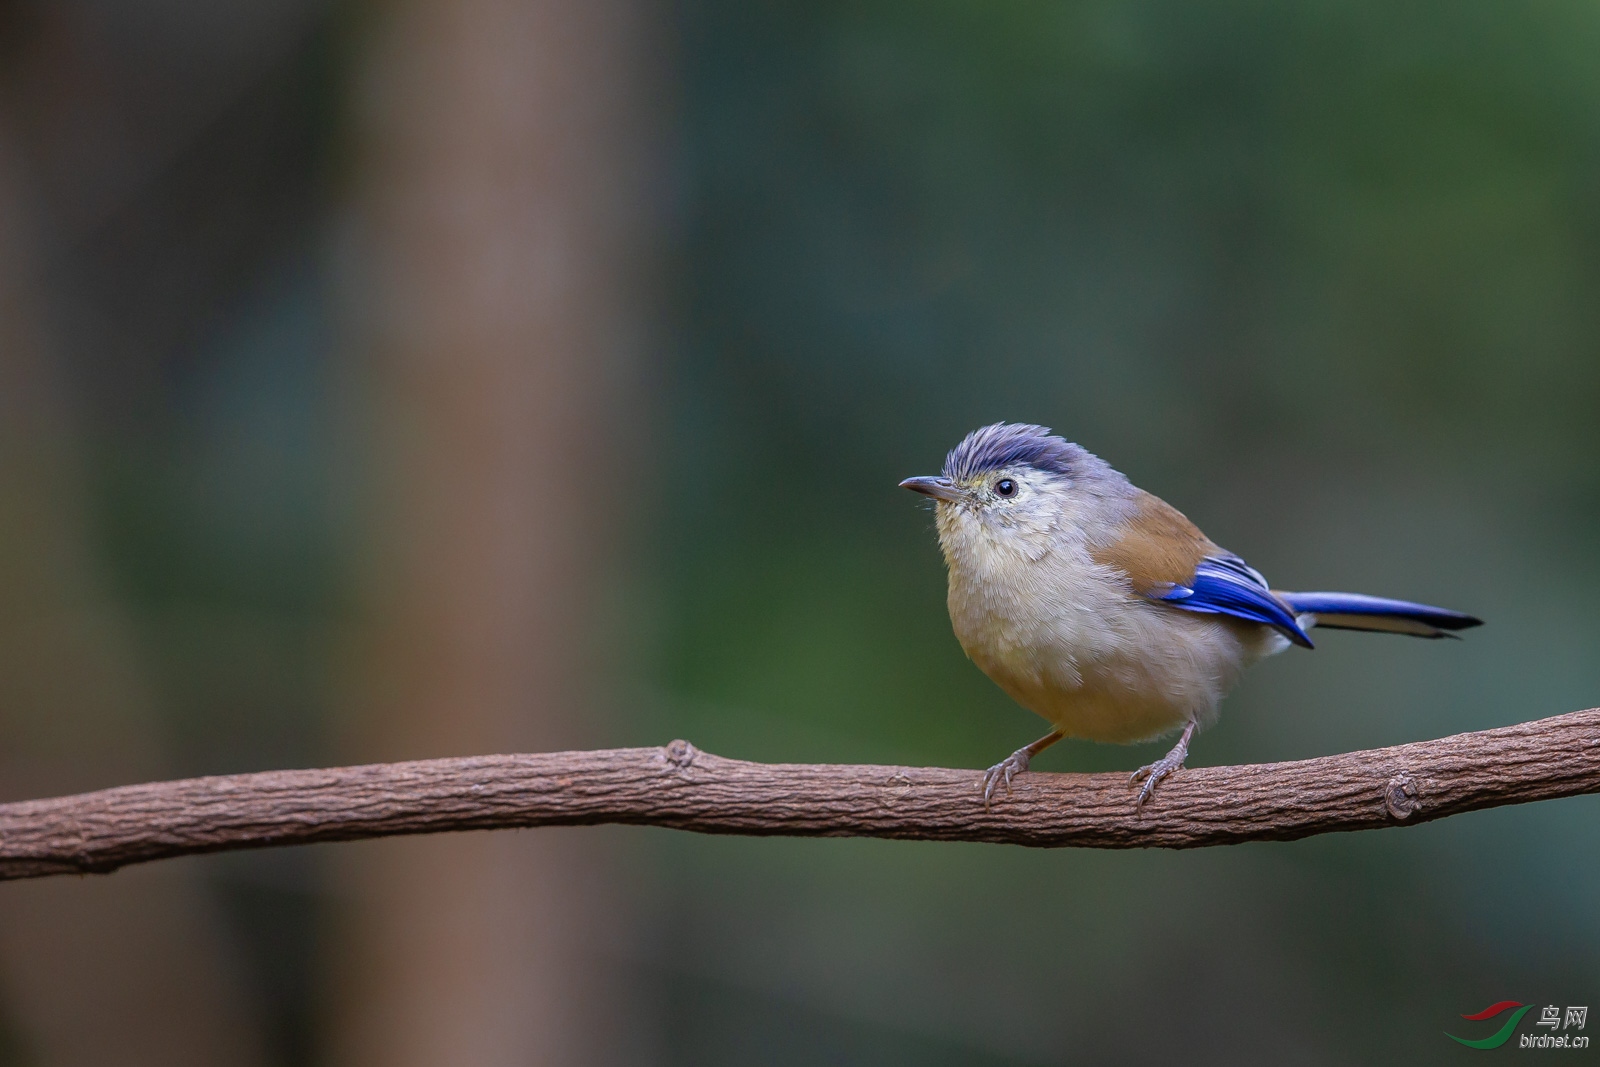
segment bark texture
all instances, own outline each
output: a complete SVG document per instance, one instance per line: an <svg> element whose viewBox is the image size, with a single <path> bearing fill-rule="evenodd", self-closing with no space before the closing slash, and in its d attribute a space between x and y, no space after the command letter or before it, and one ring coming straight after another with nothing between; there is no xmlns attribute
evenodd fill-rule
<svg viewBox="0 0 1600 1067"><path fill-rule="evenodd" d="M714 756L680 740L663 747L439 759L327 769L270 772L146 784L0 806L0 879L111 871L128 864L211 851L477 829L628 823L723 834L872 837L1113 848L1186 848L1420 823L1479 808L1600 792L1600 708L1517 725L1416 743L1294 762L1185 769L1168 778L1141 810L1125 774L1026 773L986 810L980 795L981 771L887 766L761 764Z"/></svg>

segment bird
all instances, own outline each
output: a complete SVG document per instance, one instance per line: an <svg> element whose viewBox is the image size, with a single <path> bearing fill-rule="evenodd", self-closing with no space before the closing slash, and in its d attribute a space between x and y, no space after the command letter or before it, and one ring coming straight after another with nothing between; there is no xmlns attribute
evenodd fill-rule
<svg viewBox="0 0 1600 1067"><path fill-rule="evenodd" d="M1216 721L1221 701L1247 667L1292 645L1313 649L1312 628L1376 631L1439 639L1482 623L1471 615L1418 603L1352 593L1279 591L1242 558L1211 541L1186 516L1080 446L1039 425L1001 422L974 430L949 452L940 475L907 478L899 485L935 500L935 528L948 573L947 605L955 635L968 657L1013 700L1047 720L1052 731L986 770L982 785L986 808L1000 783L1007 791L1036 755L1066 736L1113 744L1149 741L1179 731L1177 742L1164 757L1133 772L1129 784L1143 782L1134 806L1141 809L1161 781L1184 766L1195 732Z"/></svg>

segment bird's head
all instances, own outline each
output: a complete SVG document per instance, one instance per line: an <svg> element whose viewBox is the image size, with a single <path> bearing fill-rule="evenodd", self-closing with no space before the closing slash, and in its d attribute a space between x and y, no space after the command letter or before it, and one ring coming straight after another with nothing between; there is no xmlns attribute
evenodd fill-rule
<svg viewBox="0 0 1600 1067"><path fill-rule="evenodd" d="M1094 515L1089 511L1120 476L1084 449L1037 425L999 423L971 432L948 455L941 475L908 478L899 485L935 499L940 543L953 567L962 556L1009 549L1036 560L1048 551L1053 538L1064 531L1081 529Z"/></svg>

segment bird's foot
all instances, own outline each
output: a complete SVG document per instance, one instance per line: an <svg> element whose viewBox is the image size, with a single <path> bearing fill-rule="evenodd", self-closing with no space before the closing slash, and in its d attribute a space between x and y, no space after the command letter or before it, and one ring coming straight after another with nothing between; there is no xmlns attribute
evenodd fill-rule
<svg viewBox="0 0 1600 1067"><path fill-rule="evenodd" d="M1018 750L1002 761L990 767L985 773L983 783L983 795L986 809L998 785L1003 782L1007 794L1011 793L1011 783L1014 776L1028 770L1032 754L1029 746Z"/></svg>
<svg viewBox="0 0 1600 1067"><path fill-rule="evenodd" d="M1137 782L1143 777L1144 783L1136 802L1136 809L1141 807L1152 794L1161 780L1183 766L1187 757L1189 744L1197 725L1192 721L1186 725L1177 743L1169 752L1158 761L1141 767L1130 776L1130 783Z"/></svg>
<svg viewBox="0 0 1600 1067"><path fill-rule="evenodd" d="M1136 802L1136 807L1142 807L1143 803L1152 795L1159 781L1174 771L1182 767L1187 754L1170 753L1158 761L1141 767L1130 776L1130 782L1136 782L1144 777L1145 781Z"/></svg>

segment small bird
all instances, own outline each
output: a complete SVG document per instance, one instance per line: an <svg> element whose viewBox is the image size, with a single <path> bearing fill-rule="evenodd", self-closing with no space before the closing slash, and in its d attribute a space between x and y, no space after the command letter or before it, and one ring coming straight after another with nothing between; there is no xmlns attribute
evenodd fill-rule
<svg viewBox="0 0 1600 1067"><path fill-rule="evenodd" d="M1482 623L1472 616L1427 605L1352 593L1276 591L1245 560L1213 543L1184 515L1082 448L1038 425L997 423L972 432L947 456L941 476L910 477L899 485L935 499L937 535L948 570L948 608L956 637L972 661L1013 699L1051 723L1053 731L988 769L982 786L985 804L1039 753L1065 736L1114 743L1141 742L1181 729L1178 741L1163 758L1134 772L1129 782L1144 780L1135 807L1142 806L1162 779L1184 765L1194 733L1215 720L1221 700L1247 666L1292 644L1313 648L1307 631L1315 627L1391 632L1435 639Z"/></svg>

